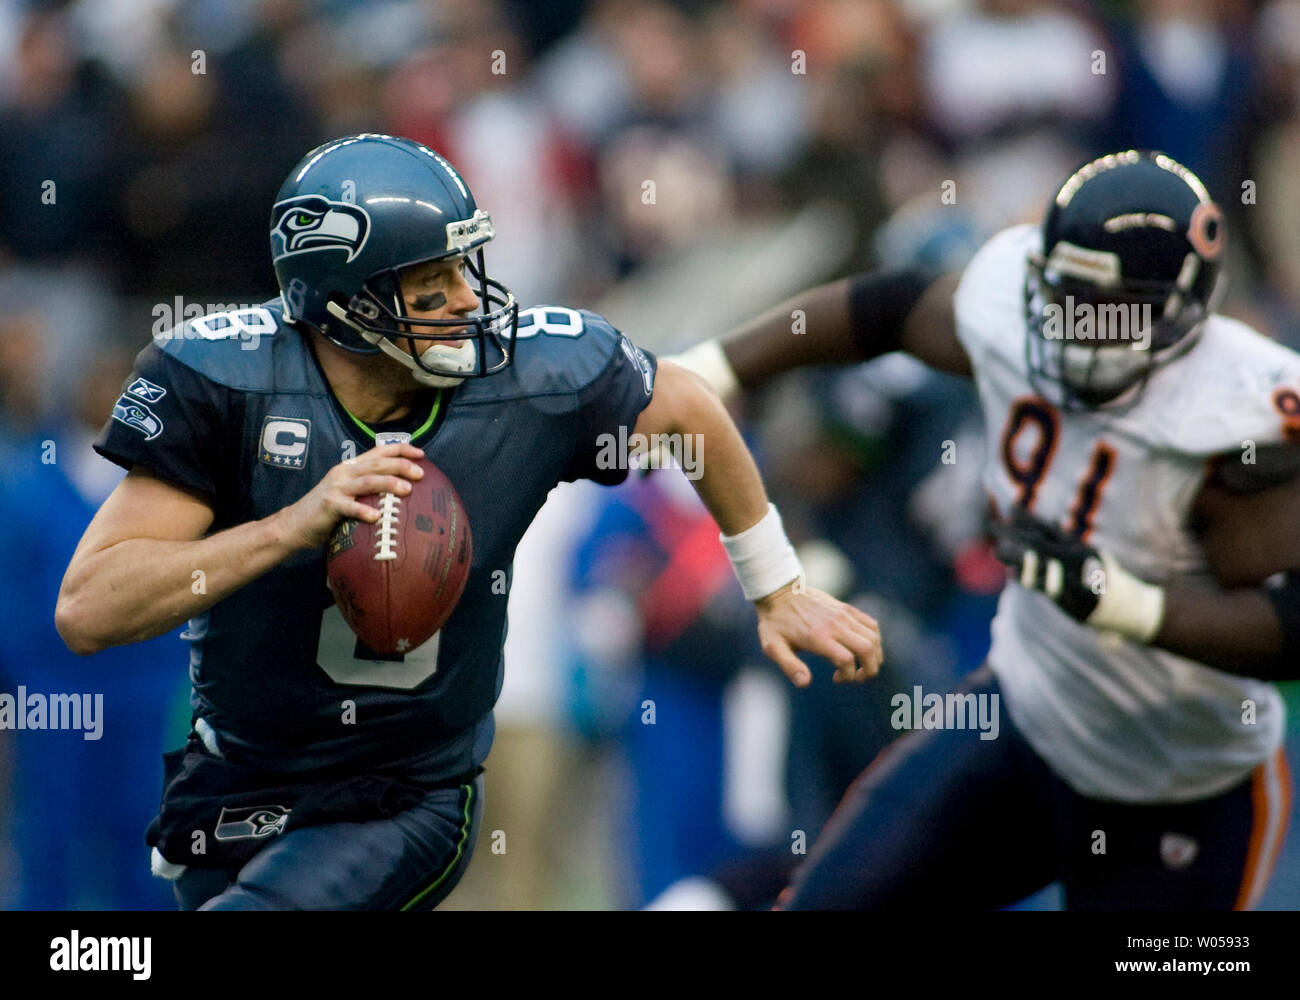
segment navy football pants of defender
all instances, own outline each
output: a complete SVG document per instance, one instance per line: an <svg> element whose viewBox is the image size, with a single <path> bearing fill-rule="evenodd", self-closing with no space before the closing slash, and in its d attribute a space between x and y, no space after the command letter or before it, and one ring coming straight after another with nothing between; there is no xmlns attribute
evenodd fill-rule
<svg viewBox="0 0 1300 1000"><path fill-rule="evenodd" d="M457 885L471 858L481 816L483 777L481 773L472 784L433 791L414 807L388 819L363 822L330 823L293 830L276 838L242 868L233 883L224 871L191 868L176 881L175 890L181 910L363 910L434 909Z"/></svg>
<svg viewBox="0 0 1300 1000"><path fill-rule="evenodd" d="M1238 785L1212 798L1171 805L1130 805L1080 797L1051 771L1014 727L999 696L1000 731L996 739L981 740L978 729L914 730L892 743L852 785L777 904L777 909L990 909L1012 904L1058 879L1064 882L1067 908L1101 910L1221 910L1253 907L1266 884L1284 838L1291 785L1281 750ZM965 678L956 690L981 695L1002 694L987 664Z"/></svg>

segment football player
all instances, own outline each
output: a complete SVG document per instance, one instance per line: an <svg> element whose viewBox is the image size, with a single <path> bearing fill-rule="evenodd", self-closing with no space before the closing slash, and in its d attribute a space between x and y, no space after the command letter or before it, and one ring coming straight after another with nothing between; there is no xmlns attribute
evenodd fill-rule
<svg viewBox="0 0 1300 1000"><path fill-rule="evenodd" d="M1085 163L1055 193L1041 227L1020 225L992 237L958 277L903 271L860 274L801 294L725 339L693 347L684 359L725 393L801 364L858 362L900 348L939 369L975 378L985 423L984 483L1003 530L1003 556L1019 569L1001 595L986 665L967 677L947 705L970 705L968 695L1004 710L995 739L945 712L891 744L855 782L782 899L784 908L998 907L1060 879L1070 908L1227 908L1252 906L1262 893L1283 838L1291 786L1283 753L1284 709L1275 687L1247 674L1214 669L1194 656L1211 622L1196 622L1189 642L1186 599L1197 594L1172 579L1246 589L1300 563L1294 439L1300 417L1300 356L1215 311L1224 241L1222 214L1196 176L1166 155L1128 150ZM1173 628L1175 653L1154 646L1162 627ZM1259 617L1269 598L1244 592ZM1277 651L1277 632L1254 651ZM1214 639L1219 661L1232 636Z"/></svg>
<svg viewBox="0 0 1300 1000"><path fill-rule="evenodd" d="M187 621L194 729L186 747L168 754L162 808L148 831L156 872L173 880L183 909L428 909L452 891L472 852L498 693L512 557L520 537L556 483L583 477L616 484L634 435L692 434L709 443L697 489L719 525L746 596L756 603L763 648L800 687L812 679L795 649L826 655L841 681L863 680L880 666L879 632L871 618L803 585L800 569L738 432L705 383L672 364L658 364L597 314L550 305L524 309L486 270L483 252L495 229L457 171L439 153L408 139L363 133L312 150L285 180L272 209L269 238L281 296L262 305L189 321L143 349L95 448L131 471L91 522L66 572L56 611L57 629L74 651L85 653L154 636ZM376 522L380 513L358 497L409 492L425 455L454 482L474 530L473 562L462 598L439 635L398 659L377 662L349 631L326 585L324 545L342 518Z"/></svg>

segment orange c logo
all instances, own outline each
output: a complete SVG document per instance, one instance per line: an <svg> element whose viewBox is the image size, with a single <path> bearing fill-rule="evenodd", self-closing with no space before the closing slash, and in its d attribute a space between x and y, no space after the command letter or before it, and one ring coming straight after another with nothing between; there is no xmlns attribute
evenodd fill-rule
<svg viewBox="0 0 1300 1000"><path fill-rule="evenodd" d="M1200 202L1192 213L1187 234L1189 241L1200 256L1207 260L1216 260L1221 254L1225 237L1223 212L1214 202Z"/></svg>

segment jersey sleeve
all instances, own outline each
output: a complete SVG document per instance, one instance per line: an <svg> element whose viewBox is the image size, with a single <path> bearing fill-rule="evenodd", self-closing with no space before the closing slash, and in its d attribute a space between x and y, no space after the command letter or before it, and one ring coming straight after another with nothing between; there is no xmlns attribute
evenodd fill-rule
<svg viewBox="0 0 1300 1000"><path fill-rule="evenodd" d="M570 462L563 479L570 481L585 478L607 485L615 485L627 478L626 447L640 414L651 401L658 360L651 354L637 347L623 334L602 321L590 324L588 335L608 340L612 349L604 366L594 378L578 391L575 419L574 448Z"/></svg>
<svg viewBox="0 0 1300 1000"><path fill-rule="evenodd" d="M1037 226L1019 225L1002 231L986 242L970 261L963 273L953 299L957 336L978 374L992 356L1002 356L1019 365L1023 356L1025 330L1023 297L1027 255L1041 244Z"/></svg>
<svg viewBox="0 0 1300 1000"><path fill-rule="evenodd" d="M215 501L226 449L222 431L231 424L229 389L203 376L152 343L141 351L108 420L94 444L94 451L129 470L136 464L144 466L156 476Z"/></svg>
<svg viewBox="0 0 1300 1000"><path fill-rule="evenodd" d="M1300 445L1300 355L1239 321L1216 314L1207 319L1201 337L1185 358L1170 362L1168 372L1179 377L1164 380L1162 401L1169 402L1152 419L1150 433L1158 444L1196 457L1212 459L1214 478L1233 492L1251 492L1277 485L1294 478Z"/></svg>

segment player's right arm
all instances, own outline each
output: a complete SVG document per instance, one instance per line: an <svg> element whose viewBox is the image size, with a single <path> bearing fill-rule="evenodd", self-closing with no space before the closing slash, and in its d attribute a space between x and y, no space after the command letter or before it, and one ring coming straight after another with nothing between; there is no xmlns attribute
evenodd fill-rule
<svg viewBox="0 0 1300 1000"><path fill-rule="evenodd" d="M708 340L671 359L703 376L724 398L739 390L749 390L770 377L805 365L858 363L898 349L937 369L965 376L971 375L970 359L957 336L953 299L960 277L954 273L935 279L923 272L909 269L858 274L802 292L720 339Z"/></svg>
<svg viewBox="0 0 1300 1000"><path fill-rule="evenodd" d="M55 610L56 629L72 651L82 655L154 637L199 614L274 567L295 552L324 545L335 525L344 517L376 522L380 512L356 500L359 496L387 491L405 495L423 472L415 463L424 453L407 443L381 446L335 466L302 499L265 518L207 535L215 514L212 507L202 496L156 477L144 465L136 465L104 503L84 533L65 574Z"/></svg>

